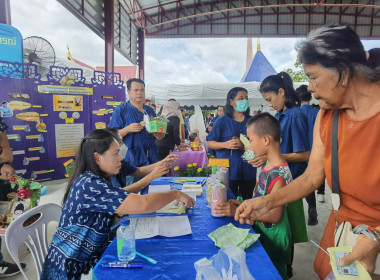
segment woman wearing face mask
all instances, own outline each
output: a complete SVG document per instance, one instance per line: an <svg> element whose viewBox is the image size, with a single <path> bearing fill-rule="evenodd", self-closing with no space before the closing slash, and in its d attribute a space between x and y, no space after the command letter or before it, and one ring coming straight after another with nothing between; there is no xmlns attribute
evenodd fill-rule
<svg viewBox="0 0 380 280"><path fill-rule="evenodd" d="M252 198L253 192L256 182L256 169L241 158L244 152L244 146L239 138L241 134L246 135L246 124L249 118L249 109L248 94L246 89L241 87L235 87L230 90L227 95L225 109L225 115L218 118L214 124L212 130L208 136L208 147L216 151L217 158L229 158L229 185L235 196L241 195L245 199Z"/></svg>

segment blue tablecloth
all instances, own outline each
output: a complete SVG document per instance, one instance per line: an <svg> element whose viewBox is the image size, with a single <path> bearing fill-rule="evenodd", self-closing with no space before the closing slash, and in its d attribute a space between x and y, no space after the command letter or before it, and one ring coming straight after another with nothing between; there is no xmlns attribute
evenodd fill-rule
<svg viewBox="0 0 380 280"><path fill-rule="evenodd" d="M196 273L194 266L194 262L204 257L209 258L216 254L219 249L207 235L216 229L229 223L233 223L237 227L250 228L253 233L252 227L248 225L241 225L231 217L224 217L218 218L211 216L210 210L207 206L206 194L205 189L201 197L197 197L195 208L189 211L188 215L193 233L190 235L175 237L163 237L159 236L148 239L136 240L136 250L141 253L158 261L156 265L150 263L136 255L135 260L142 260L144 264L143 269L107 268L103 268L98 264L106 262L114 262L118 261L117 257L116 238L107 248L99 262L93 271L94 279L100 280L107 279L136 279L140 280L151 279L179 279L183 280L190 279L195 279ZM248 268L256 280L265 279L281 279L281 278L265 251L260 242L256 241L251 247L246 249L246 260ZM156 180L153 184L164 184L171 180L179 178L161 178ZM182 187L177 184L171 184L172 189ZM229 192L228 196L232 198L233 194ZM197 180L202 180L202 178L197 178Z"/></svg>

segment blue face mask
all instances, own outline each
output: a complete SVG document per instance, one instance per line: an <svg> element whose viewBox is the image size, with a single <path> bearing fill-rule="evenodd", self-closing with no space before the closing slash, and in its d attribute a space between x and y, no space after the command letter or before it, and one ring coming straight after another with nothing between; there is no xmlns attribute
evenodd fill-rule
<svg viewBox="0 0 380 280"><path fill-rule="evenodd" d="M249 104L248 100L240 100L236 102L236 106L235 109L237 112L241 112L243 113L248 109L249 105Z"/></svg>

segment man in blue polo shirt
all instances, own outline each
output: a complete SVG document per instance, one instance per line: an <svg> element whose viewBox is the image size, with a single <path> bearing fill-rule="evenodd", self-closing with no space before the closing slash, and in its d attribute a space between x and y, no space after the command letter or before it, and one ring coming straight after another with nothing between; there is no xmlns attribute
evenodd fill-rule
<svg viewBox="0 0 380 280"><path fill-rule="evenodd" d="M145 96L145 83L140 79L135 78L127 80L127 90L130 100L127 102L116 107L112 116L109 127L117 128L123 139L123 143L128 147L128 152L125 157L126 161L137 167L144 166L157 162L158 158L158 148L155 142L156 139L162 139L165 134L153 133L153 134L149 132L149 121L155 117L156 115L152 108L144 104ZM128 185L139 180L140 178L131 177L126 180Z"/></svg>

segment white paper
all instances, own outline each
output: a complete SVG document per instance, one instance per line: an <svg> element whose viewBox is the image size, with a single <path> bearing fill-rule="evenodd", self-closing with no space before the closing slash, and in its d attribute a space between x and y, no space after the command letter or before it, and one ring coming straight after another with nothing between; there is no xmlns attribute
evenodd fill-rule
<svg viewBox="0 0 380 280"><path fill-rule="evenodd" d="M190 234L192 233L190 223L188 217L189 216L158 216L160 217L156 217L158 221L159 225L159 231L161 236L169 237L180 236Z"/></svg>
<svg viewBox="0 0 380 280"><path fill-rule="evenodd" d="M77 123L75 124L55 124L56 149L56 157L59 158L65 157L76 156L77 150L81 143L81 140L84 136L84 123Z"/></svg>
<svg viewBox="0 0 380 280"><path fill-rule="evenodd" d="M159 226L156 220L157 217L142 217L138 218L130 218L130 224L134 226L135 228L135 239L141 239L153 237L159 234Z"/></svg>
<svg viewBox="0 0 380 280"><path fill-rule="evenodd" d="M171 189L170 185L149 185L149 188L148 193L149 193L166 192L171 190Z"/></svg>
<svg viewBox="0 0 380 280"><path fill-rule="evenodd" d="M135 239L143 239L153 237L158 235L167 237L171 237L185 235L192 233L190 224L189 220L187 216L157 216L155 217L148 217L132 218L130 219L131 223L135 228Z"/></svg>

